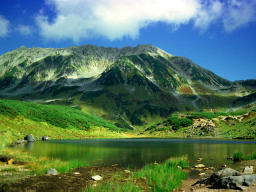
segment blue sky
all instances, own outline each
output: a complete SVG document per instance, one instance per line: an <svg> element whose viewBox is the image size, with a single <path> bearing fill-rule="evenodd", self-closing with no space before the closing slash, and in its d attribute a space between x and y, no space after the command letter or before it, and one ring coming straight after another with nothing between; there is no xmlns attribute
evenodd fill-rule
<svg viewBox="0 0 256 192"><path fill-rule="evenodd" d="M256 60L256 0L92 0L5 0L0 0L0 54L13 50L23 45L27 47L65 47L77 45L92 44L100 46L122 47L127 46L135 46L138 44L152 44L174 55L188 57L197 64L221 76L230 80L256 79L256 72L255 68Z"/></svg>

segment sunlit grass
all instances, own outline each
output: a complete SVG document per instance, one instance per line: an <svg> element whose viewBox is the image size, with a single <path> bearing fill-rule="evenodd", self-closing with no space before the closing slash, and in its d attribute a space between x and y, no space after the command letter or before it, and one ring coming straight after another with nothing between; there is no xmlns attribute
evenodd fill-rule
<svg viewBox="0 0 256 192"><path fill-rule="evenodd" d="M113 177L109 180L99 184L96 186L91 186L85 189L84 192L92 192L101 191L106 192L110 191L117 192L126 192L149 191L159 192L158 191L168 192L181 187L182 180L187 178L187 173L181 170L189 166L186 158L182 157L183 158L176 158L170 159L165 162L161 164L150 164L139 170L131 173L128 177L124 173L118 172L112 176Z"/></svg>

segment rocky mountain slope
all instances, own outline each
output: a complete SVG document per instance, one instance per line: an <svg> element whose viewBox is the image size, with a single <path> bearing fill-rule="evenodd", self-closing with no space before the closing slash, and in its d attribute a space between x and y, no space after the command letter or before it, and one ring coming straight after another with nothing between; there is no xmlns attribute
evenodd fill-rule
<svg viewBox="0 0 256 192"><path fill-rule="evenodd" d="M174 56L158 48L151 45L139 45L135 47L126 47L121 49L113 48L98 47L89 45L78 47L73 47L57 49L29 48L22 47L18 49L0 56L0 96L4 98L12 98L26 100L30 100L42 103L58 103L80 108L84 111L91 112L116 122L119 126L132 128L135 125L142 125L169 115L174 111L183 111L225 108L235 106L247 105L255 101L256 80L253 80L232 82L222 78L211 72L197 65L187 58Z"/></svg>

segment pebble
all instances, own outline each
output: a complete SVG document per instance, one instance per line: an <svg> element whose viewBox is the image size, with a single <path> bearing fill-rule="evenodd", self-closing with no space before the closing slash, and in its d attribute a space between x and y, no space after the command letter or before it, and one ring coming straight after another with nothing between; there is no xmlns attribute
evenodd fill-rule
<svg viewBox="0 0 256 192"><path fill-rule="evenodd" d="M205 165L203 164L198 164L193 167L201 169L199 168L205 168Z"/></svg>
<svg viewBox="0 0 256 192"><path fill-rule="evenodd" d="M56 169L52 168L50 168L47 172L48 175L57 175L58 173L58 171Z"/></svg>
<svg viewBox="0 0 256 192"><path fill-rule="evenodd" d="M79 174L81 173L77 172L72 173L75 175L81 175Z"/></svg>
<svg viewBox="0 0 256 192"><path fill-rule="evenodd" d="M200 176L202 177L206 175L206 173L201 172L203 173L199 173L199 177Z"/></svg>
<svg viewBox="0 0 256 192"><path fill-rule="evenodd" d="M91 177L94 181L98 181L102 180L102 177L100 175L96 175Z"/></svg>

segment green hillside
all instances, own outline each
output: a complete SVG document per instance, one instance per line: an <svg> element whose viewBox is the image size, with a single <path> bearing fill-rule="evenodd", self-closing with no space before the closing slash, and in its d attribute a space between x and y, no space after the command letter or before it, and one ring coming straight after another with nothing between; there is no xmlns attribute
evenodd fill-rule
<svg viewBox="0 0 256 192"><path fill-rule="evenodd" d="M1 144L10 143L18 139L22 139L27 134L32 133L36 137L41 137L45 135L49 136L53 138L77 138L95 136L104 136L104 134L114 135L121 131L125 131L125 129L122 129L103 119L98 117L81 111L70 107L57 105L44 105L21 101L12 100L0 99L0 136ZM102 135L98 135L101 130Z"/></svg>

